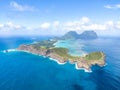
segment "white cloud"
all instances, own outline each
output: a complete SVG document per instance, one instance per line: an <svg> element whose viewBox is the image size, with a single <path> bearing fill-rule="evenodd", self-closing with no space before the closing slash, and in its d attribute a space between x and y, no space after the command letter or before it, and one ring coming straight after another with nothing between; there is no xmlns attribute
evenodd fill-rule
<svg viewBox="0 0 120 90"><path fill-rule="evenodd" d="M47 22L40 25L41 30L42 29L46 29L50 28L51 24Z"/></svg>
<svg viewBox="0 0 120 90"><path fill-rule="evenodd" d="M1 28L5 25L2 24L0 24L0 28Z"/></svg>
<svg viewBox="0 0 120 90"><path fill-rule="evenodd" d="M41 25L39 26L43 28L41 29L43 33L44 32L49 33L53 35L58 34L62 34L69 31L74 31L81 32L85 30L93 30L97 32L102 32L102 34L106 34L106 35L108 34L108 36L111 32L111 35L115 33L115 34L119 34L120 36L120 21L111 21L113 20L106 21L100 24L96 23L94 23L87 17L82 17L81 19L73 21L59 22L61 21L55 21L41 24ZM106 33L107 31L108 33Z"/></svg>
<svg viewBox="0 0 120 90"><path fill-rule="evenodd" d="M9 22L2 24L0 24L0 35L13 35L26 34L24 33L25 31L23 30L27 29L25 27L17 24L15 24L9 21Z"/></svg>
<svg viewBox="0 0 120 90"><path fill-rule="evenodd" d="M120 29L120 21L117 21L115 25L116 27L116 29Z"/></svg>
<svg viewBox="0 0 120 90"><path fill-rule="evenodd" d="M90 19L87 17L82 17L80 20L81 25L82 24L85 24L89 23Z"/></svg>
<svg viewBox="0 0 120 90"><path fill-rule="evenodd" d="M83 32L85 30L93 30L102 34L108 35L112 34L110 35L120 35L120 20L116 21L111 21L113 20L106 21L100 24L96 23L93 23L87 16L86 18L84 17L78 20L72 21L70 21L63 22L57 21L49 22L41 23L39 27L32 28L28 27L20 26L22 25L15 24L11 22L8 22L4 24L0 24L0 35L3 34L7 33L8 34L14 34L18 35L19 34L26 35L31 34L31 35L35 34L40 35L38 34L45 35L61 35L59 34L63 35L62 34L72 30L72 31Z"/></svg>
<svg viewBox="0 0 120 90"><path fill-rule="evenodd" d="M41 24L40 27L42 29L58 29L60 25L60 22L58 21L54 21L52 22L46 22Z"/></svg>
<svg viewBox="0 0 120 90"><path fill-rule="evenodd" d="M87 24L88 26L88 24L90 21L88 17L82 17L81 19L77 21L76 19L76 21L72 21L66 22L63 24L64 29L67 30L65 29L72 30L79 30L83 29Z"/></svg>
<svg viewBox="0 0 120 90"><path fill-rule="evenodd" d="M85 24L82 29L83 30L105 30L106 28L106 26L101 24L92 24L88 25L86 26Z"/></svg>
<svg viewBox="0 0 120 90"><path fill-rule="evenodd" d="M8 22L2 26L5 27L18 29L24 28L20 25L14 24L13 23L9 21L10 22Z"/></svg>
<svg viewBox="0 0 120 90"><path fill-rule="evenodd" d="M76 31L84 30L102 30L115 29L116 26L117 28L118 24L114 25L116 24L112 21L109 21L103 22L103 24L92 23L88 17L84 18L85 17L81 18L81 19L77 21L76 19L76 21L72 21L66 22L64 23L63 28L65 30L78 30Z"/></svg>
<svg viewBox="0 0 120 90"><path fill-rule="evenodd" d="M104 8L112 9L113 7L109 5L105 5Z"/></svg>
<svg viewBox="0 0 120 90"><path fill-rule="evenodd" d="M120 4L116 4L114 5L105 5L104 7L108 9L116 9L120 8Z"/></svg>
<svg viewBox="0 0 120 90"><path fill-rule="evenodd" d="M34 11L35 9L35 8L31 6L18 4L17 2L13 1L11 3L10 1L10 6L14 9L18 11Z"/></svg>
<svg viewBox="0 0 120 90"><path fill-rule="evenodd" d="M54 21L52 24L52 29L56 29L57 30L60 26L60 22L58 21Z"/></svg>
<svg viewBox="0 0 120 90"><path fill-rule="evenodd" d="M64 29L73 30L80 30L85 29L88 24L90 23L90 19L87 17L83 17L79 20L66 22L63 24Z"/></svg>
<svg viewBox="0 0 120 90"><path fill-rule="evenodd" d="M55 27L59 26L60 22L58 21L54 21L53 24L54 28Z"/></svg>

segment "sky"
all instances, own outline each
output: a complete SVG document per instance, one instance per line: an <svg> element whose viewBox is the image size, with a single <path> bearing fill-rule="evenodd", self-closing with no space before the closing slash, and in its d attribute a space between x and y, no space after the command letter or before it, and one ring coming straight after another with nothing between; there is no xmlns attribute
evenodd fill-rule
<svg viewBox="0 0 120 90"><path fill-rule="evenodd" d="M97 32L99 36L120 36L120 0L0 0L0 35L7 35L5 36L12 35L62 35L67 32L70 31L75 31L79 33L80 33L87 30L93 30Z"/></svg>

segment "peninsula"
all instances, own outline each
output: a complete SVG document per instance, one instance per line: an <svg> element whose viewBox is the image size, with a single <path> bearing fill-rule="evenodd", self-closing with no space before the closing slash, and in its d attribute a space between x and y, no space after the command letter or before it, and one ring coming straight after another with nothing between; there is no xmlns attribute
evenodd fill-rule
<svg viewBox="0 0 120 90"><path fill-rule="evenodd" d="M100 51L96 52L92 52L83 56L74 56L69 54L69 50L67 48L59 47L55 47L55 42L56 44L57 40L43 40L45 41L41 41L37 43L30 44L24 45L20 45L17 49L17 50L30 52L35 54L42 55L48 57L50 57L57 60L61 63L64 63L68 61L72 64L77 64L77 67L80 68L84 68L88 70L90 70L90 68L91 66L96 64L100 66L103 66L105 63L105 55L104 53Z"/></svg>

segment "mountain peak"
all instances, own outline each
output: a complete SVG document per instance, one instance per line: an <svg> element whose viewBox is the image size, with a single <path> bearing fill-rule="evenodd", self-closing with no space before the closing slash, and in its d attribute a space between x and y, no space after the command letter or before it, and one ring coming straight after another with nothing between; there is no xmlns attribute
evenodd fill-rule
<svg viewBox="0 0 120 90"><path fill-rule="evenodd" d="M66 33L62 38L63 39L76 39L76 35L77 37L78 35L76 31L70 31Z"/></svg>
<svg viewBox="0 0 120 90"><path fill-rule="evenodd" d="M96 39L98 37L96 33L97 32L95 32L91 30L92 31L84 31L83 33L79 34L75 31L70 31L65 34L62 38L63 39L86 39L84 40Z"/></svg>
<svg viewBox="0 0 120 90"><path fill-rule="evenodd" d="M98 37L96 33L97 32L90 30L92 31L85 31L79 35L79 38L82 39L96 39Z"/></svg>

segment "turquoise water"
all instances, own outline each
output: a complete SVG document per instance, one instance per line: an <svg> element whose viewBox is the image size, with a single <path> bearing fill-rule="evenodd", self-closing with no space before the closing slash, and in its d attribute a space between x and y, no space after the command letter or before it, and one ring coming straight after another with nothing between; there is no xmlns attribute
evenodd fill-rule
<svg viewBox="0 0 120 90"><path fill-rule="evenodd" d="M83 51L84 45L79 41L81 40L61 40L56 43L55 44L56 47L61 47L68 48L70 50L69 54L77 56L81 56L85 54L87 54L87 52Z"/></svg>
<svg viewBox="0 0 120 90"><path fill-rule="evenodd" d="M10 49L18 47L21 44L27 43L31 43L35 41L43 40L44 39L48 39L48 37L44 37L33 39L32 38L34 37L15 37L11 38L0 38L0 86L0 90L120 90L120 43L120 38L101 38L96 40L90 41L81 41L83 40L64 42L64 44L66 44L71 42L78 43L82 44L75 47L79 49L86 52L97 51L101 50L105 52L106 54L106 61L107 65L104 67L94 66L92 67L92 71L91 73L87 73L82 70L76 70L74 64L71 64L67 63L63 65L59 65L54 61L44 57L35 55L29 53L23 52L19 52L15 51L13 52L3 53L2 51L6 49ZM69 46L60 44L63 46L72 47L72 43L71 46ZM72 50L71 53L73 53Z"/></svg>

